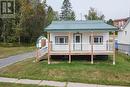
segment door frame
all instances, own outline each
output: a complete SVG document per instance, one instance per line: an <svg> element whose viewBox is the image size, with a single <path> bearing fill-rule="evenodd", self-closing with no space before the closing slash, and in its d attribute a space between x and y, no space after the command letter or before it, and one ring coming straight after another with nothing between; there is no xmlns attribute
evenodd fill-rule
<svg viewBox="0 0 130 87"><path fill-rule="evenodd" d="M82 33L74 33L73 36L73 50L76 51L82 51ZM76 34L80 35L81 37L81 50L76 50L75 47L76 49L76 45L75 38Z"/></svg>

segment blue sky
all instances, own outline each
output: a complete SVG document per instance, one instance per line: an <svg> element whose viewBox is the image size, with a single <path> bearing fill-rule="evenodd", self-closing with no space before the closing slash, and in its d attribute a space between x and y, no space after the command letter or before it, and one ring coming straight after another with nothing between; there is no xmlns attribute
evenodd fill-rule
<svg viewBox="0 0 130 87"><path fill-rule="evenodd" d="M71 3L74 11L75 11L77 18L75 19L80 20L81 18L81 13L82 15L82 19L84 19L84 15L87 13L88 13L89 8L92 7L96 8L96 10L105 15L105 18L106 20L111 18L112 19L124 18L129 16L130 14L130 0L70 0ZM63 1L64 0L47 0L47 4L51 6L54 9L52 10L59 11L60 14L60 12Z"/></svg>

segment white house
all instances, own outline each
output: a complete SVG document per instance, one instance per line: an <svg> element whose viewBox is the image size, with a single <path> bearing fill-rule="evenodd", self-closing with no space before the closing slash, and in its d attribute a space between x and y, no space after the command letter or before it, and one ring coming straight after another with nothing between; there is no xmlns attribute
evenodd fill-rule
<svg viewBox="0 0 130 87"><path fill-rule="evenodd" d="M95 20L96 21L55 21L46 28L45 29L45 30L48 34L48 64L50 64L50 56L53 55L68 55L69 61L70 64L71 60L71 55L91 55L91 62L93 65L93 56L96 55L113 55L113 64L115 64L115 57L114 40L115 32L117 29L117 28L107 24L103 21L99 21ZM113 32L113 39L111 40L110 41L109 34L110 31Z"/></svg>
<svg viewBox="0 0 130 87"><path fill-rule="evenodd" d="M130 18L129 18L125 26L124 26L119 30L118 35L118 50L122 52L130 55Z"/></svg>

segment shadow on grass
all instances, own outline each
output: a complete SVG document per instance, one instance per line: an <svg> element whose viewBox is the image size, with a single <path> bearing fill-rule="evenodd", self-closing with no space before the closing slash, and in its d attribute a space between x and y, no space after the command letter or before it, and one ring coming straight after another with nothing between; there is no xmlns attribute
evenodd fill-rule
<svg viewBox="0 0 130 87"><path fill-rule="evenodd" d="M72 61L86 61L90 62L91 60L91 55L72 55L71 57ZM69 56L68 55L64 55L60 56L62 55L58 56L60 55L54 55L56 56L51 56L51 59L55 61L68 61L69 60ZM94 57L94 61L99 61L103 62L108 61L110 57L107 55L95 55Z"/></svg>

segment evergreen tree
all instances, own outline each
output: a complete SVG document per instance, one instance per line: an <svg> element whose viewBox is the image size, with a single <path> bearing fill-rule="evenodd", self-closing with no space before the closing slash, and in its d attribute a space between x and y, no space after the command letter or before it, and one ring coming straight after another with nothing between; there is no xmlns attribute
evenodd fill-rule
<svg viewBox="0 0 130 87"><path fill-rule="evenodd" d="M113 20L111 19L110 18L107 22L107 24L112 25L113 25Z"/></svg>
<svg viewBox="0 0 130 87"><path fill-rule="evenodd" d="M75 20L75 14L73 10L72 12L72 7L70 2L68 1L70 0L64 0L63 5L61 9L61 15L60 19L63 20Z"/></svg>
<svg viewBox="0 0 130 87"><path fill-rule="evenodd" d="M74 11L72 11L71 15L71 19L74 20L75 20L76 17Z"/></svg>

